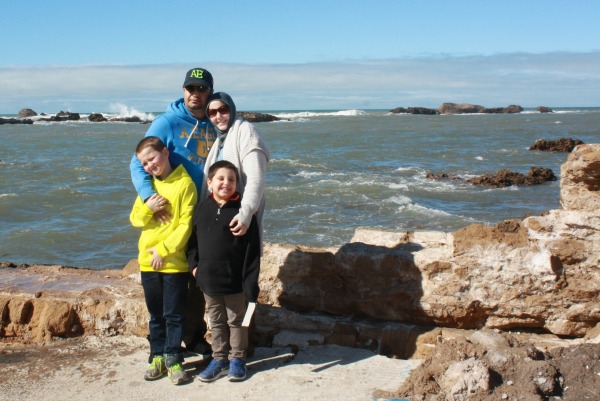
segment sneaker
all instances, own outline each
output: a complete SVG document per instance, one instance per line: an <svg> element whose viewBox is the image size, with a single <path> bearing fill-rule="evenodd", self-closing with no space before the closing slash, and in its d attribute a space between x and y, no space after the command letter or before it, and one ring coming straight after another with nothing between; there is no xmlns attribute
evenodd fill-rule
<svg viewBox="0 0 600 401"><path fill-rule="evenodd" d="M245 361L240 359L232 359L230 363L230 369L227 377L229 381L243 381L246 377L246 373L247 371Z"/></svg>
<svg viewBox="0 0 600 401"><path fill-rule="evenodd" d="M164 376L167 372L167 368L163 356L155 356L152 360L148 367L147 371L145 372L144 379L148 381L156 380Z"/></svg>
<svg viewBox="0 0 600 401"><path fill-rule="evenodd" d="M172 383L176 385L182 384L188 382L191 378L187 372L186 372L181 363L177 363L167 368L169 377Z"/></svg>
<svg viewBox="0 0 600 401"><path fill-rule="evenodd" d="M198 376L200 381L207 382L211 382L216 380L228 374L229 366L229 361L224 361L213 359L207 368Z"/></svg>

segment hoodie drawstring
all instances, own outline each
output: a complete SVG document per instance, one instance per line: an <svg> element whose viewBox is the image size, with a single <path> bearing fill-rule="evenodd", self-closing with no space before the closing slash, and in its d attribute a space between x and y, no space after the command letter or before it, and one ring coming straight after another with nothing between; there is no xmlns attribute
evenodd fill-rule
<svg viewBox="0 0 600 401"><path fill-rule="evenodd" d="M186 149L190 141L197 129L198 127L199 121L198 119L194 128L190 134L184 146Z"/></svg>

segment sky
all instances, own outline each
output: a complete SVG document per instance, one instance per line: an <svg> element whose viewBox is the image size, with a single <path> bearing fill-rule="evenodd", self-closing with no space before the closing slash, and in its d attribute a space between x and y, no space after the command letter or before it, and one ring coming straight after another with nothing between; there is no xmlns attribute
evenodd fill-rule
<svg viewBox="0 0 600 401"><path fill-rule="evenodd" d="M3 20L0 26L0 114L15 114L24 107L40 112L112 112L125 109L152 112L163 112L170 102L182 96L182 84L186 70L196 67L207 68L215 77L215 90L229 92L240 111L382 109L401 107L438 107L445 102L478 104L489 108L516 104L526 107L600 107L600 1L515 0L493 1L315 0L289 1L216 1L64 0L58 3L45 0L4 1L0 5Z"/></svg>

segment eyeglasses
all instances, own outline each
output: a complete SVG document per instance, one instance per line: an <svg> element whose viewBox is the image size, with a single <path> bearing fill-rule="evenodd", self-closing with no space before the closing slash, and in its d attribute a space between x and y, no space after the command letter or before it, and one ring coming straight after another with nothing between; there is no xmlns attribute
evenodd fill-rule
<svg viewBox="0 0 600 401"><path fill-rule="evenodd" d="M219 112L221 115L225 115L230 113L230 107L227 105L223 105L216 109L208 109L209 118L210 117L215 117Z"/></svg>
<svg viewBox="0 0 600 401"><path fill-rule="evenodd" d="M191 93L197 92L202 93L206 93L210 88L206 86L202 85L189 85L185 87L186 90Z"/></svg>

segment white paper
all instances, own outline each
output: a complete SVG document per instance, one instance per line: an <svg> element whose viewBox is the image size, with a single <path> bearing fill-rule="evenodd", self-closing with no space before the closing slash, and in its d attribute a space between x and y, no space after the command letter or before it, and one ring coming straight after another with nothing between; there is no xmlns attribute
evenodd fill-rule
<svg viewBox="0 0 600 401"><path fill-rule="evenodd" d="M255 302L249 302L244 318L242 324L243 327L249 327L251 320L253 314L255 310L256 304Z"/></svg>

